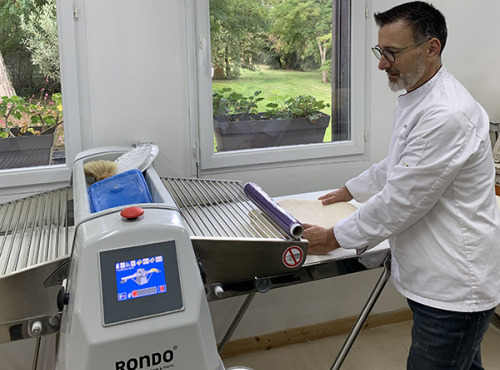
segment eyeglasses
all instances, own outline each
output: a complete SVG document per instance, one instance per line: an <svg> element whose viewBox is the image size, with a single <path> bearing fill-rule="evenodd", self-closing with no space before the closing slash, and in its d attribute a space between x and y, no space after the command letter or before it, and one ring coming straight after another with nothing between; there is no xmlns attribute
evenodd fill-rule
<svg viewBox="0 0 500 370"><path fill-rule="evenodd" d="M396 54L402 53L405 50L422 44L428 41L429 40L425 40L420 42L412 44L408 46L398 49L394 51L386 49L381 49L378 45L374 47L370 48L375 56L378 60L380 60L382 56L390 63L394 63L396 59Z"/></svg>

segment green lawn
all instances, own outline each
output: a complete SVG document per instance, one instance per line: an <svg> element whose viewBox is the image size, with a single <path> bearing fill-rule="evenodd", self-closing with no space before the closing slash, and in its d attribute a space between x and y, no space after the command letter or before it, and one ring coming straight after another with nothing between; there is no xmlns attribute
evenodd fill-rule
<svg viewBox="0 0 500 370"><path fill-rule="evenodd" d="M321 72L317 71L308 71L302 72L298 71L278 70L273 70L266 66L261 66L255 71L250 71L242 68L240 78L236 80L213 80L212 85L214 90L219 90L225 87L230 87L233 91L248 96L259 90L263 92L259 95L266 99L258 104L262 108L270 102L282 101L285 99L301 95L312 95L318 100L322 100L326 103L331 103L331 83L321 83ZM330 141L331 135L331 124L325 134L325 141ZM322 111L331 116L331 108L327 107Z"/></svg>

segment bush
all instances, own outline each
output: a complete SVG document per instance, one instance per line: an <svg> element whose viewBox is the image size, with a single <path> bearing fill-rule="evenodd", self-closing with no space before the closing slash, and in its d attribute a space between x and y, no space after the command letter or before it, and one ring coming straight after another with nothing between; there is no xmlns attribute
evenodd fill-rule
<svg viewBox="0 0 500 370"><path fill-rule="evenodd" d="M320 111L331 104L319 101L314 97L310 95L301 95L287 99L282 102L273 102L266 105L267 109L263 112L258 112L257 103L265 99L260 97L261 91L255 91L252 95L248 96L233 92L231 88L224 88L220 90L213 91L213 113L214 117L224 117L231 121L238 121L243 115L258 114L260 119L278 119L301 118L307 118L311 121L315 121L324 114Z"/></svg>
<svg viewBox="0 0 500 370"><path fill-rule="evenodd" d="M15 136L11 129L14 128L19 128L19 137L29 132L35 135L39 135L43 134L55 126L59 126L63 123L62 106L62 97L60 93L52 94L50 100L47 93L38 103L33 103L18 96L7 97L7 96L0 98L0 138L6 138Z"/></svg>

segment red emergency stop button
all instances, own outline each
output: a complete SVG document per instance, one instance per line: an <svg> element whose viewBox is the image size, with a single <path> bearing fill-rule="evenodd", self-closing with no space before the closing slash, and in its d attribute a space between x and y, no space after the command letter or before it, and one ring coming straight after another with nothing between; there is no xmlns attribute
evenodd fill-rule
<svg viewBox="0 0 500 370"><path fill-rule="evenodd" d="M142 215L144 214L144 210L140 207L130 207L123 209L120 214L123 217L127 219L136 219Z"/></svg>

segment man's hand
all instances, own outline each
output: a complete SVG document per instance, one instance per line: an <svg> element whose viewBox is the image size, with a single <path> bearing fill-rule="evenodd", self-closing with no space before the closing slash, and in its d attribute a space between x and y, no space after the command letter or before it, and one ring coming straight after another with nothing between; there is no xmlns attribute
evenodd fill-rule
<svg viewBox="0 0 500 370"><path fill-rule="evenodd" d="M324 255L331 251L340 247L336 239L332 228L326 229L322 227L314 225L308 224L303 224L304 230L303 237L309 241L308 254Z"/></svg>
<svg viewBox="0 0 500 370"><path fill-rule="evenodd" d="M349 191L346 186L331 192L318 198L318 200L321 200L323 205L326 205L338 202L347 202L353 199L353 197Z"/></svg>

